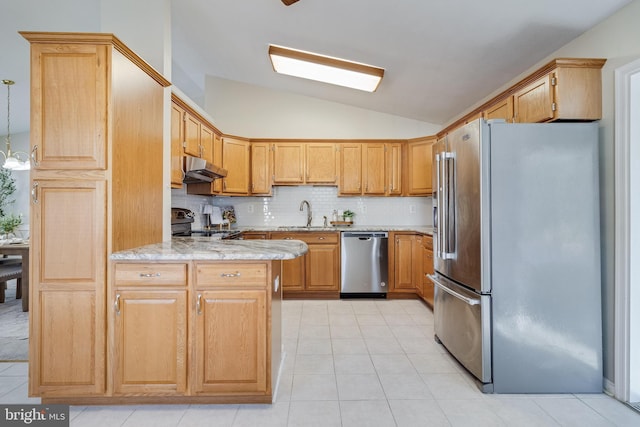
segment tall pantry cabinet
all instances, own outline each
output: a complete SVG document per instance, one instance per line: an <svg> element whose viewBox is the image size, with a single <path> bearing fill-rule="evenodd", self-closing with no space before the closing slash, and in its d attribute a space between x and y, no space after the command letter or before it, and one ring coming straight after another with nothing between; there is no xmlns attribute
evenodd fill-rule
<svg viewBox="0 0 640 427"><path fill-rule="evenodd" d="M70 396L104 395L106 388L110 357L107 353L107 285L111 273L107 267L109 254L116 251L162 241L163 159L163 108L164 88L170 84L112 34L21 32L31 44L31 100L32 198L31 205L29 394L50 400Z"/></svg>

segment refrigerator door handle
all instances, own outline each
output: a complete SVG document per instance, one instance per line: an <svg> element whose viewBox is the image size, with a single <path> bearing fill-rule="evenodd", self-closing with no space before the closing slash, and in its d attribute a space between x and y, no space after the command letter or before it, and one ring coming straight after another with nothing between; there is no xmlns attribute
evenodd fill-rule
<svg viewBox="0 0 640 427"><path fill-rule="evenodd" d="M480 299L475 299L467 297L457 292L452 289L441 283L437 280L436 276L432 275L428 275L428 277L438 288L463 301L467 304L472 306L474 305L478 305L481 303Z"/></svg>
<svg viewBox="0 0 640 427"><path fill-rule="evenodd" d="M455 207L452 208L452 199L455 203L454 188L455 178L451 180L451 171L455 172L455 157L453 152L443 152L441 155L442 163L441 168L442 172L443 196L444 209L440 209L442 216L443 226L441 231L442 239L442 249L440 257L443 259L453 259L456 251L452 251L453 245L451 242L451 235L454 230L451 226L455 227ZM450 215L453 211L454 216ZM452 168L451 163L454 163Z"/></svg>
<svg viewBox="0 0 640 427"><path fill-rule="evenodd" d="M436 201L437 205L434 209L435 220L434 224L437 235L436 248L436 255L438 258L442 258L443 246L443 234L446 227L446 221L441 216L444 210L442 180L442 169L441 152L435 155L436 163L436 187L437 191L436 196Z"/></svg>

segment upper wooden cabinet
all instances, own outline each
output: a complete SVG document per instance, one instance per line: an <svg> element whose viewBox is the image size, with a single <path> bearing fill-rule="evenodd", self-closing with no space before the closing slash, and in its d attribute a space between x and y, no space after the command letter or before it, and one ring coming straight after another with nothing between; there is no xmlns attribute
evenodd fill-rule
<svg viewBox="0 0 640 427"><path fill-rule="evenodd" d="M248 140L224 136L222 141L223 143L223 152L222 167L227 170L227 175L223 180L223 194L236 195L249 195L250 173L250 144Z"/></svg>
<svg viewBox="0 0 640 427"><path fill-rule="evenodd" d="M498 119L502 119L509 123L513 122L514 115L513 100L513 96L509 96L488 107L483 111L482 116L485 120Z"/></svg>
<svg viewBox="0 0 640 427"><path fill-rule="evenodd" d="M429 137L411 140L407 145L407 162L408 166L407 181L407 195L420 195L429 196L433 193L432 184L432 146L436 141L436 137Z"/></svg>
<svg viewBox="0 0 640 427"><path fill-rule="evenodd" d="M339 190L339 195L369 195L373 196L400 195L402 191L402 172L403 142L350 142L341 144L339 159L339 169L340 173Z"/></svg>
<svg viewBox="0 0 640 427"><path fill-rule="evenodd" d="M182 188L184 176L183 163L183 149L182 145L184 140L184 128L183 123L185 112L183 108L175 103L172 103L171 114L171 188Z"/></svg>
<svg viewBox="0 0 640 427"><path fill-rule="evenodd" d="M340 149L340 153L339 168L340 172L339 193L341 195L360 195L362 191L362 143L356 143L342 143Z"/></svg>
<svg viewBox="0 0 640 427"><path fill-rule="evenodd" d="M279 185L322 184L336 184L338 178L337 167L337 144L329 142L278 142L272 143L273 161L273 183Z"/></svg>
<svg viewBox="0 0 640 427"><path fill-rule="evenodd" d="M305 182L308 184L331 184L336 185L338 180L338 144L329 142L315 142L313 143L305 143Z"/></svg>
<svg viewBox="0 0 640 427"><path fill-rule="evenodd" d="M300 184L304 183L304 145L300 143L272 143L273 159L273 184Z"/></svg>
<svg viewBox="0 0 640 427"><path fill-rule="evenodd" d="M270 195L272 186L270 181L272 180L270 155L271 149L269 143L251 143L251 195Z"/></svg>
<svg viewBox="0 0 640 427"><path fill-rule="evenodd" d="M555 68L541 77L521 88L514 93L514 111L515 121L522 123L542 122L558 120L599 120L602 114L601 107L602 100L601 85L601 70L604 60L565 61L558 60Z"/></svg>

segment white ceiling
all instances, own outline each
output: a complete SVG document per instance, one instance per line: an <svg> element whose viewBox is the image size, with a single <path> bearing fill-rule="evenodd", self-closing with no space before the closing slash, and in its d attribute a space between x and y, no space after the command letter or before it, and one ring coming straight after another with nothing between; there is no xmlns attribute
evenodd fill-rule
<svg viewBox="0 0 640 427"><path fill-rule="evenodd" d="M205 77L208 75L318 98L436 124L443 124L565 44L613 13L631 0L414 0L300 0L288 8L278 0L167 0L171 2L173 62L172 82L193 99L203 99ZM29 126L29 45L16 31L96 31L100 26L100 2L110 0L68 0L52 2L39 0L3 1L0 17L0 38L2 42L2 56L0 60L0 78L16 80L11 92L11 133L27 132ZM268 44L276 44L371 64L385 69L385 76L377 92L368 93L276 74L272 70L267 54ZM6 134L6 88L0 84L0 135Z"/></svg>
<svg viewBox="0 0 640 427"><path fill-rule="evenodd" d="M209 75L341 103L436 124L445 123L625 5L629 0L482 0L301 0L288 8L278 0L172 0L173 82L190 96L199 99L197 92L203 90L205 77ZM270 43L371 64L385 69L385 76L377 92L369 93L338 87L274 73L266 53Z"/></svg>

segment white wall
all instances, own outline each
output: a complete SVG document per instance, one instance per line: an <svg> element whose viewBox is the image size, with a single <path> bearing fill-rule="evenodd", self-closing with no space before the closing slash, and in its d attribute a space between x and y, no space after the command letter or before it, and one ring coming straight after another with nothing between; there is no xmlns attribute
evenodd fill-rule
<svg viewBox="0 0 640 427"><path fill-rule="evenodd" d="M224 133L251 138L322 138L405 139L436 134L443 127L439 125L414 120L298 95L214 77L208 76L206 80L206 98L204 108L214 120L214 124Z"/></svg>

